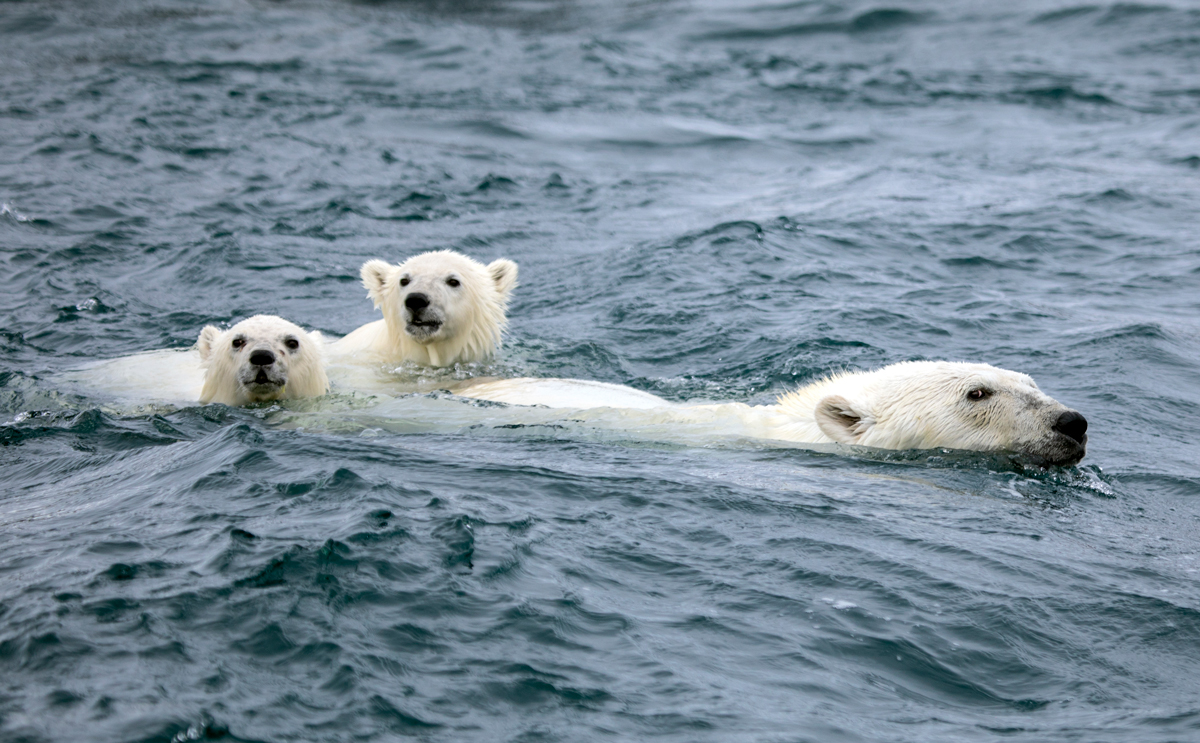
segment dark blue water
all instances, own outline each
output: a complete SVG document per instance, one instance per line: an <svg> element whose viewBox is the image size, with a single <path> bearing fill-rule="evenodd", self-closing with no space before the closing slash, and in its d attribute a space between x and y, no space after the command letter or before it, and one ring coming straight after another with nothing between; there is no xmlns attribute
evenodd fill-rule
<svg viewBox="0 0 1200 743"><path fill-rule="evenodd" d="M983 741L1200 741L1200 12L1191 3L953 2L233 2L13 2L0 4L0 733L4 741L362 740ZM847 456L738 442L704 449L591 432L584 426L439 425L433 420L295 426L305 410L195 408L131 411L55 386L55 375L91 359L191 345L201 327L268 311L335 335L377 318L356 279L360 263L438 248L521 263L508 343L492 369L624 383L674 399L762 401L824 372L926 357L983 361L1033 374L1047 392L1088 416L1090 451L1080 467L1040 472L1001 458L935 453ZM407 410L463 408L434 393Z"/></svg>

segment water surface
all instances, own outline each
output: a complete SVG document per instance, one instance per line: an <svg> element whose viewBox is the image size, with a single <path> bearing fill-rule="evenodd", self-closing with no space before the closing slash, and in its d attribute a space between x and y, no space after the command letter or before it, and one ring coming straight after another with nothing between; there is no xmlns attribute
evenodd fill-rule
<svg viewBox="0 0 1200 743"><path fill-rule="evenodd" d="M1185 3L953 2L164 2L121 0L112 3L30 2L0 4L0 535L0 738L13 741L342 740L1012 741L1179 741L1200 739L1200 470L1200 252L1195 237L1200 159L1200 12ZM318 408L126 407L55 384L59 374L94 359L192 344L200 328L270 311L337 336L377 317L357 280L361 262L443 248L521 264L506 348L490 366L446 372L578 377L627 384L671 399L762 401L828 371L921 358L969 359L1021 370L1090 420L1090 452L1080 467L1043 471L1000 457L948 453L838 454L738 440L700 447L573 425L504 425L502 410L471 408L433 392L408 399L393 418L322 417Z"/></svg>

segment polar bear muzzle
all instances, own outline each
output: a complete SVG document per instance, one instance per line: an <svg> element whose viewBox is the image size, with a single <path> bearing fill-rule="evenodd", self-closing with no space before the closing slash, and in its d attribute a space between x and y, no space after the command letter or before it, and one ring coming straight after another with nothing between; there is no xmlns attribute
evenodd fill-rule
<svg viewBox="0 0 1200 743"><path fill-rule="evenodd" d="M1050 440L1045 450L1039 453L1048 463L1056 465L1073 465L1081 461L1085 454L1088 438L1086 433L1088 425L1085 417L1077 411L1069 409L1058 415L1051 429L1056 435Z"/></svg>
<svg viewBox="0 0 1200 743"><path fill-rule="evenodd" d="M251 402L263 402L276 399L282 394L287 382L287 367L277 363L277 355L268 348L260 347L250 351L247 364L242 367L239 381L246 390L246 394Z"/></svg>
<svg viewBox="0 0 1200 743"><path fill-rule="evenodd" d="M426 342L433 339L443 327L445 320L444 313L437 307L432 305L427 294L419 292L407 294L404 301L405 311L405 332L411 337L419 342Z"/></svg>

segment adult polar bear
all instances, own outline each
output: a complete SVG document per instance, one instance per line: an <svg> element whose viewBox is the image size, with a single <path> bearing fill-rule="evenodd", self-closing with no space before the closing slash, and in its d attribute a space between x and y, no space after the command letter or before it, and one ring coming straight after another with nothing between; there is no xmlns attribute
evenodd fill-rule
<svg viewBox="0 0 1200 743"><path fill-rule="evenodd" d="M501 258L486 265L453 251L443 250L422 253L396 266L381 260L367 261L361 268L362 281L376 308L383 310L383 319L362 326L329 345L330 356L339 358L354 357L391 363L408 362L437 367L481 361L491 355L498 346L507 323L507 302L517 280L517 263Z"/></svg>
<svg viewBox="0 0 1200 743"><path fill-rule="evenodd" d="M638 409L649 419L701 420L708 425L736 424L747 436L811 444L834 443L890 449L951 449L1019 452L1055 465L1073 465L1084 457L1087 442L1085 417L1043 393L1029 376L984 364L938 361L901 362L873 371L835 374L779 397L774 405L754 406L738 403L714 405L677 405L650 394L622 386L581 380L547 379L514 379L469 383L456 392L463 396L513 404L579 409L608 407Z"/></svg>

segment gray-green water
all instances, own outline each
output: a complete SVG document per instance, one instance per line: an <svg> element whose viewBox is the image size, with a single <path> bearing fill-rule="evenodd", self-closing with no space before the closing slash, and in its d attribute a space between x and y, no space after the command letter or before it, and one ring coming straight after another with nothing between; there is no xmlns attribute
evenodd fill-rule
<svg viewBox="0 0 1200 743"><path fill-rule="evenodd" d="M1180 741L1200 739L1200 258L1195 225L1200 199L1200 12L1188 3L948 2L120 2L0 3L0 733L3 741L342 740L1004 741ZM1026 471L1003 458L934 453L852 456L741 444L712 449L625 440L581 427L284 427L273 410L200 407L133 415L55 388L54 375L91 359L192 344L201 326L270 311L335 335L376 317L356 278L362 260L444 248L521 263L508 341L494 369L625 383L669 397L761 401L824 372L918 358L974 359L1024 371L1089 419L1090 453L1079 468Z"/></svg>

